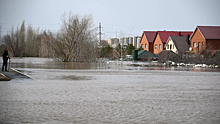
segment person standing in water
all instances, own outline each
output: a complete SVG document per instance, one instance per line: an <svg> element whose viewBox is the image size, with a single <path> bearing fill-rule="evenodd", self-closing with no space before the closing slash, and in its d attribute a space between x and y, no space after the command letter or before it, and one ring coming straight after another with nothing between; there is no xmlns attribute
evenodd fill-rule
<svg viewBox="0 0 220 124"><path fill-rule="evenodd" d="M5 71L3 70L8 71L7 68L7 62L9 58L8 51L8 47L6 47L6 49L4 51L3 56L3 60L2 71Z"/></svg>

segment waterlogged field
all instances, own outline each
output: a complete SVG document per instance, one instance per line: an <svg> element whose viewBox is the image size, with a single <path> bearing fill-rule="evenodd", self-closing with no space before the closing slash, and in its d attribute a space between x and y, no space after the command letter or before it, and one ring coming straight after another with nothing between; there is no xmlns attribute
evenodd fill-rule
<svg viewBox="0 0 220 124"><path fill-rule="evenodd" d="M17 59L17 64L12 64L13 67L33 77L35 80L29 80L15 79L8 82L0 82L0 123L10 123L14 124L21 123L105 123L142 123L144 124L149 123L173 124L171 123L200 124L218 124L220 120L220 72L216 71L196 69L180 69L148 68L119 66L105 65L88 65L86 64L79 68L79 65L68 65L56 64L45 65L49 60L42 60L34 59L33 61L28 59Z"/></svg>

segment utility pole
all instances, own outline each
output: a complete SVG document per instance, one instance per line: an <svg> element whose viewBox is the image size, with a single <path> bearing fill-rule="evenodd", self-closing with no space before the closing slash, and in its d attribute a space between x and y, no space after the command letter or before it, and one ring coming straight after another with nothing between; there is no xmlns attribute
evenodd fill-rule
<svg viewBox="0 0 220 124"><path fill-rule="evenodd" d="M99 40L101 44L101 33L102 35L101 30L101 23L99 23Z"/></svg>
<svg viewBox="0 0 220 124"><path fill-rule="evenodd" d="M1 42L1 21L0 23L0 44Z"/></svg>
<svg viewBox="0 0 220 124"><path fill-rule="evenodd" d="M122 52L123 42L121 42L121 62L122 60Z"/></svg>

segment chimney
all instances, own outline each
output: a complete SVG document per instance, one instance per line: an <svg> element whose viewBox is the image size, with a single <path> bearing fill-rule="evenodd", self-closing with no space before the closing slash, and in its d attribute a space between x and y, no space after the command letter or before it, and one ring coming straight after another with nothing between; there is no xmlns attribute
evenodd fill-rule
<svg viewBox="0 0 220 124"><path fill-rule="evenodd" d="M188 33L186 36L186 43L189 45L191 45L190 39L189 41L190 35Z"/></svg>

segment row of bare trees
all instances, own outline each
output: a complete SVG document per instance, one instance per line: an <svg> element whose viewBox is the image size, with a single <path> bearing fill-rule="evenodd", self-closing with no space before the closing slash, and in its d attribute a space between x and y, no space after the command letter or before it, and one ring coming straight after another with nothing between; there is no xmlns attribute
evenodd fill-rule
<svg viewBox="0 0 220 124"><path fill-rule="evenodd" d="M16 56L21 56L24 48L25 42L25 25L24 20L20 28L18 26L17 28L17 32L16 30L15 32L13 27L10 35L8 34L3 37L3 42L10 48L12 55L18 57Z"/></svg>
<svg viewBox="0 0 220 124"><path fill-rule="evenodd" d="M46 31L40 32L39 29L34 29L30 24L26 30L25 23L25 21L23 21L21 27L18 26L16 31L12 26L12 30L11 33L4 36L2 40L2 41L4 45L5 46L9 47L9 51L11 55L11 56L18 57L49 57L50 53L52 49L51 48L52 40L54 40L55 39L54 34L50 31Z"/></svg>
<svg viewBox="0 0 220 124"><path fill-rule="evenodd" d="M76 15L71 12L68 15L63 13L62 19L62 23L61 28L58 32L54 33L50 31L44 31L40 32L39 29L34 29L30 24L26 30L25 21L23 21L22 25L17 27L17 30L12 29L11 33L4 36L2 41L5 46L9 47L11 56L18 57L26 56L41 57L51 57L57 60L67 62L67 61L82 62L95 62L97 57L99 57L99 53L97 45L96 30L93 24L93 19L91 15L86 15L82 16L80 15Z"/></svg>

